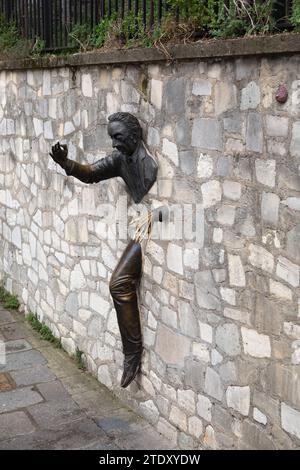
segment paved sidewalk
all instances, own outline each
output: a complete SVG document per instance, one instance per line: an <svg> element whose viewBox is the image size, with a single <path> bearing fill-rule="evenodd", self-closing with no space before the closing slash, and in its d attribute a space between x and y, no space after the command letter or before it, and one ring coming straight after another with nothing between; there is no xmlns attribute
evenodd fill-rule
<svg viewBox="0 0 300 470"><path fill-rule="evenodd" d="M79 370L73 361L62 351L40 338L25 322L22 314L5 310L0 305L0 340L6 343L6 365L0 365L0 450L7 449L91 449L104 450L127 449L172 449L172 445L144 420L126 407L90 375Z"/></svg>

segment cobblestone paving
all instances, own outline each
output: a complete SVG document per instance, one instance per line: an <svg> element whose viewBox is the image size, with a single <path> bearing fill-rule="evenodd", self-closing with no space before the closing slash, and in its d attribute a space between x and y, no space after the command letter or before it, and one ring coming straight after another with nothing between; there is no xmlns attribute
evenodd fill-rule
<svg viewBox="0 0 300 470"><path fill-rule="evenodd" d="M0 307L0 341L5 342L6 356L6 364L0 364L0 449L91 449L104 450L127 449L172 449L171 444L156 431L143 419L126 407L90 375L78 369L75 363L61 350L55 348L47 342L42 340L24 321L23 316L16 312L8 312Z"/></svg>

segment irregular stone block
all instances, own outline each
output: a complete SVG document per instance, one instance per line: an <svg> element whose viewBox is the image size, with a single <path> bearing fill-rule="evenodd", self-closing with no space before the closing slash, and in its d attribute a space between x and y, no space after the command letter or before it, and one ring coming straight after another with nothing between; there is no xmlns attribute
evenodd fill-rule
<svg viewBox="0 0 300 470"><path fill-rule="evenodd" d="M257 333L255 330L248 329L242 326L241 330L244 350L245 354L248 354L253 357L263 358L264 357L271 357L271 347L270 340L269 336Z"/></svg>
<svg viewBox="0 0 300 470"><path fill-rule="evenodd" d="M198 79L197 80L193 82L192 94L193 94L197 96L207 96L211 95L212 87L210 80Z"/></svg>
<svg viewBox="0 0 300 470"><path fill-rule="evenodd" d="M250 254L249 256L249 260L252 265L266 271L270 273L272 273L274 265L274 258L272 254L262 247L255 245L251 244L249 247Z"/></svg>
<svg viewBox="0 0 300 470"><path fill-rule="evenodd" d="M246 133L246 148L251 151L261 153L263 149L263 135L262 118L260 114L256 113L249 113L247 118Z"/></svg>
<svg viewBox="0 0 300 470"><path fill-rule="evenodd" d="M211 310L220 310L220 302L218 290L216 289L211 272L209 271L203 271L196 273L195 278L196 295L198 304L200 307L205 308Z"/></svg>
<svg viewBox="0 0 300 470"><path fill-rule="evenodd" d="M253 418L258 422L264 425L268 424L267 423L267 418L261 411L254 407L253 412Z"/></svg>
<svg viewBox="0 0 300 470"><path fill-rule="evenodd" d="M203 204L204 208L210 207L216 204L217 202L221 201L222 195L222 188L219 181L213 180L210 181L201 185L202 196L203 198Z"/></svg>
<svg viewBox="0 0 300 470"><path fill-rule="evenodd" d="M278 363L272 363L274 364L269 364L265 371L264 385L265 391L272 394L272 396L277 396L283 401L288 403L296 408L300 408L300 385L299 366L290 366Z"/></svg>
<svg viewBox="0 0 300 470"><path fill-rule="evenodd" d="M177 394L178 400L178 404L181 409L187 413L191 415L195 415L195 400L196 396L194 392L191 390L178 390Z"/></svg>
<svg viewBox="0 0 300 470"><path fill-rule="evenodd" d="M238 255L232 255L228 254L229 273L230 285L241 287L245 286L246 284L245 274L241 259Z"/></svg>
<svg viewBox="0 0 300 470"><path fill-rule="evenodd" d="M276 116L268 115L266 118L266 127L267 133L269 136L276 137L287 137L288 131L288 126L289 122L288 118Z"/></svg>
<svg viewBox="0 0 300 470"><path fill-rule="evenodd" d="M246 386L247 387L229 386L226 391L226 398L228 407L234 409L240 413L244 416L248 416L249 412L250 404L250 387Z"/></svg>
<svg viewBox="0 0 300 470"><path fill-rule="evenodd" d="M224 392L220 377L219 376L214 370L209 367L208 367L206 371L205 380L205 392L209 395L215 398L220 401L222 400L223 394Z"/></svg>
<svg viewBox="0 0 300 470"><path fill-rule="evenodd" d="M266 185L270 187L274 187L275 185L276 171L276 161L274 160L256 160L255 163L256 175L257 181L264 185Z"/></svg>
<svg viewBox="0 0 300 470"><path fill-rule="evenodd" d="M261 209L262 219L266 222L274 226L276 226L278 221L278 216L280 200L278 196L276 194L263 192L262 196Z"/></svg>
<svg viewBox="0 0 300 470"><path fill-rule="evenodd" d="M162 359L168 364L174 364L178 366L183 366L185 358L189 355L190 345L190 340L183 336L179 335L163 325L159 325L157 335L157 339L155 351L159 354Z"/></svg>
<svg viewBox="0 0 300 470"><path fill-rule="evenodd" d="M222 136L220 123L217 119L203 118L198 118L194 120L192 131L192 146L205 149L220 150L222 149Z"/></svg>
<svg viewBox="0 0 300 470"><path fill-rule="evenodd" d="M297 224L294 228L287 232L287 238L286 251L289 256L295 261L300 264L300 224Z"/></svg>
<svg viewBox="0 0 300 470"><path fill-rule="evenodd" d="M215 86L215 112L217 116L231 109L236 107L237 103L237 90L236 86L232 83L224 82L217 82Z"/></svg>
<svg viewBox="0 0 300 470"><path fill-rule="evenodd" d="M182 248L180 246L173 244L170 243L168 246L167 255L167 264L169 269L179 274L183 274Z"/></svg>
<svg viewBox="0 0 300 470"><path fill-rule="evenodd" d="M209 398L199 394L198 396L197 409L198 415L204 419L208 422L211 422L212 415L211 417L212 404Z"/></svg>
<svg viewBox="0 0 300 470"><path fill-rule="evenodd" d="M282 426L284 430L300 439L300 412L292 408L283 402L281 405L281 420Z"/></svg>
<svg viewBox="0 0 300 470"><path fill-rule="evenodd" d="M195 391L199 391L199 392L204 390L204 380L206 365L190 358L186 360L184 370L184 381L185 385Z"/></svg>
<svg viewBox="0 0 300 470"><path fill-rule="evenodd" d="M216 343L219 348L227 354L231 356L235 356L239 354L241 350L239 340L239 332L237 326L230 323L226 323L217 327L216 332Z"/></svg>
<svg viewBox="0 0 300 470"><path fill-rule="evenodd" d="M254 109L260 104L260 87L255 83L257 82L251 81L246 87L242 89L241 100L241 104L240 108L241 110Z"/></svg>
<svg viewBox="0 0 300 470"><path fill-rule="evenodd" d="M151 101L154 106L158 109L161 109L162 103L162 98L163 82L160 80L152 79L151 82Z"/></svg>
<svg viewBox="0 0 300 470"><path fill-rule="evenodd" d="M293 123L292 132L292 136L290 146L290 151L292 156L297 158L298 160L300 157L300 122L298 121Z"/></svg>
<svg viewBox="0 0 300 470"><path fill-rule="evenodd" d="M279 256L276 271L277 276L278 276L287 282L294 287L300 286L299 285L299 268L298 266L287 259L281 256Z"/></svg>
<svg viewBox="0 0 300 470"><path fill-rule="evenodd" d="M177 115L182 116L185 112L185 94L186 78L177 78L172 80L168 80L165 86L164 94L166 110L167 114L173 115Z"/></svg>
<svg viewBox="0 0 300 470"><path fill-rule="evenodd" d="M81 78L81 85L83 96L90 97L94 96L93 95L93 86L91 74L83 74Z"/></svg>

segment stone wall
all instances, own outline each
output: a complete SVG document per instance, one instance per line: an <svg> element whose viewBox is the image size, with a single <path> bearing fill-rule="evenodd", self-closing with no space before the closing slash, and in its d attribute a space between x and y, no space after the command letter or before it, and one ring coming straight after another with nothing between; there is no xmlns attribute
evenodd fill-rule
<svg viewBox="0 0 300 470"><path fill-rule="evenodd" d="M300 445L300 306L299 298L300 232L299 166L300 162L300 59L296 56L258 57L152 64L4 71L0 74L0 274L7 288L22 299L25 311L31 311L48 324L68 352L83 351L88 368L102 382L182 448L294 448ZM169 230L173 223L171 215L163 221L163 230L172 234L161 238L154 236L145 249L143 278L140 290L141 318L145 348L140 378L124 391L119 386L123 358L119 333L108 287L110 276L126 244L125 236L107 236L114 223L108 217L109 207L119 207L118 220L126 215L124 183L118 179L88 186L64 174L48 157L49 148L57 140L69 142L70 158L90 163L111 150L106 131L107 116L119 110L132 112L140 118L149 147L159 162L159 179L146 200L156 206L162 204L187 210L193 220L194 234L184 224L182 236ZM275 94L280 83L286 83L290 97L285 105L276 103ZM128 199L128 210L133 213L132 202Z"/></svg>

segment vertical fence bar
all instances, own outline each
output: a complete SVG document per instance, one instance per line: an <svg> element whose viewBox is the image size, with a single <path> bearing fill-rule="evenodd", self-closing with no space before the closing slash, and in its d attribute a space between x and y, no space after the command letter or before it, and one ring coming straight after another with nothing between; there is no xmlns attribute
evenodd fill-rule
<svg viewBox="0 0 300 470"><path fill-rule="evenodd" d="M32 8L32 2L31 0L27 0L26 3L26 11L25 11L27 23L27 37L28 39L32 39L33 37L33 27Z"/></svg>
<svg viewBox="0 0 300 470"><path fill-rule="evenodd" d="M143 20L144 27L146 28L147 24L147 1L145 0L143 0L142 4L143 8L142 16Z"/></svg>
<svg viewBox="0 0 300 470"><path fill-rule="evenodd" d="M94 24L94 0L90 0L90 25L91 29L93 28Z"/></svg>
<svg viewBox="0 0 300 470"><path fill-rule="evenodd" d="M36 26L36 30L35 32L37 36L42 38L44 41L44 36L43 38L41 33L40 16L40 9L41 5L40 4L40 0L35 0L35 14Z"/></svg>
<svg viewBox="0 0 300 470"><path fill-rule="evenodd" d="M74 0L74 24L77 24L77 20L78 20L77 16L78 16L77 4L77 0Z"/></svg>
<svg viewBox="0 0 300 470"><path fill-rule="evenodd" d="M20 20L22 36L24 37L25 33L25 26L24 9L24 0L20 0Z"/></svg>
<svg viewBox="0 0 300 470"><path fill-rule="evenodd" d="M121 0L121 17L124 18L125 12L125 4L124 0Z"/></svg>
<svg viewBox="0 0 300 470"><path fill-rule="evenodd" d="M53 41L53 45L56 49L59 46L58 41L58 26L59 22L58 5L58 0L55 0L54 5L54 17L53 32L54 36Z"/></svg>
<svg viewBox="0 0 300 470"><path fill-rule="evenodd" d="M94 2L94 24L96 25L98 23L97 18L97 0L93 0Z"/></svg>
<svg viewBox="0 0 300 470"><path fill-rule="evenodd" d="M20 19L21 31L23 38L25 35L25 26L24 9L24 0L21 0L20 3Z"/></svg>
<svg viewBox="0 0 300 470"><path fill-rule="evenodd" d="M51 49L52 45L52 24L53 20L52 13L52 2L46 1L48 0L43 0L42 5L43 26L44 30L44 37L46 49Z"/></svg>
<svg viewBox="0 0 300 470"><path fill-rule="evenodd" d="M154 0L150 0L150 7L149 24L150 28L152 28L154 24Z"/></svg>
<svg viewBox="0 0 300 470"><path fill-rule="evenodd" d="M31 16L30 12L31 6L31 0L26 0L26 10L28 29L28 38L31 38Z"/></svg>
<svg viewBox="0 0 300 470"><path fill-rule="evenodd" d="M18 23L18 2L16 1L14 9L14 20L16 23L17 25Z"/></svg>
<svg viewBox="0 0 300 470"><path fill-rule="evenodd" d="M59 34L58 38L59 42L59 47L62 47L63 37L63 0L59 0L58 6L59 10L59 15L60 19L59 26Z"/></svg>
<svg viewBox="0 0 300 470"><path fill-rule="evenodd" d="M12 4L11 0L6 0L5 3L5 16L7 21L11 21L12 17Z"/></svg>
<svg viewBox="0 0 300 470"><path fill-rule="evenodd" d="M31 39L33 38L32 29L32 1L30 0L28 0L27 6L27 10L29 26L29 38Z"/></svg>
<svg viewBox="0 0 300 470"><path fill-rule="evenodd" d="M16 7L16 23L19 28L20 25L20 20L19 22L20 14L20 0L17 0Z"/></svg>
<svg viewBox="0 0 300 470"><path fill-rule="evenodd" d="M84 0L84 22L87 23L88 10L87 9L87 0Z"/></svg>
<svg viewBox="0 0 300 470"><path fill-rule="evenodd" d="M64 3L64 21L63 25L64 31L64 41L63 46L65 47L67 46L68 38L68 20L67 9L68 5L67 0L65 0Z"/></svg>
<svg viewBox="0 0 300 470"><path fill-rule="evenodd" d="M73 28L74 24L74 13L73 15L74 7L74 0L69 0L68 10L69 22L69 30L70 32ZM68 43L69 45L70 38L68 34Z"/></svg>
<svg viewBox="0 0 300 470"><path fill-rule="evenodd" d="M22 9L22 35L23 37L27 37L27 18L25 10L26 6L26 0L23 0L21 5Z"/></svg>
<svg viewBox="0 0 300 470"><path fill-rule="evenodd" d="M161 23L162 15L162 0L158 0L158 22Z"/></svg>
<svg viewBox="0 0 300 470"><path fill-rule="evenodd" d="M119 4L118 0L115 0L115 10L118 14L119 8Z"/></svg>
<svg viewBox="0 0 300 470"><path fill-rule="evenodd" d="M79 21L81 25L82 23L82 18L83 20L82 11L82 3L83 2L79 1Z"/></svg>
<svg viewBox="0 0 300 470"><path fill-rule="evenodd" d="M100 7L99 0L95 0L95 21L97 25L99 23L100 15Z"/></svg>
<svg viewBox="0 0 300 470"><path fill-rule="evenodd" d="M36 12L36 0L33 0L33 36L36 37L37 37L37 29Z"/></svg>
<svg viewBox="0 0 300 470"><path fill-rule="evenodd" d="M135 0L134 11L136 17L138 16L139 12L139 0Z"/></svg>
<svg viewBox="0 0 300 470"><path fill-rule="evenodd" d="M108 17L111 17L112 15L112 0L108 0Z"/></svg>

